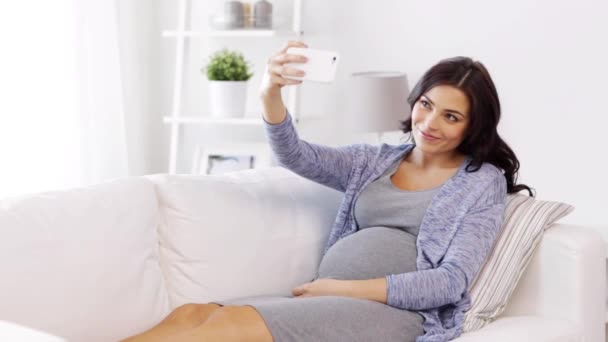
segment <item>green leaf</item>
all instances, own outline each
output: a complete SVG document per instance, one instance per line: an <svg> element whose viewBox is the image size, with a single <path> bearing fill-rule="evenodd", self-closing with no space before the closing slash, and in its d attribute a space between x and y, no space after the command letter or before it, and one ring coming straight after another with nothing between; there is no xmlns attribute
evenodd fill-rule
<svg viewBox="0 0 608 342"><path fill-rule="evenodd" d="M245 81L249 79L254 75L250 72L250 68L248 64L241 53L224 48L216 52L210 56L210 59L206 67L201 69L201 72L206 73L208 80L241 81Z"/></svg>

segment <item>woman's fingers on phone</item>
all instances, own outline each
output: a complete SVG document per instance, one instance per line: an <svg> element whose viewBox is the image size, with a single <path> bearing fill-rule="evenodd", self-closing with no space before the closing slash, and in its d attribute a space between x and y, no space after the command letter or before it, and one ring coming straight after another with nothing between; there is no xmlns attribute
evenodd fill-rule
<svg viewBox="0 0 608 342"><path fill-rule="evenodd" d="M271 78L271 82L283 85L296 84L302 83L302 80L294 80L284 77L287 76L292 76L301 77L305 75L303 71L295 68L287 67L280 65L275 65L270 70Z"/></svg>
<svg viewBox="0 0 608 342"><path fill-rule="evenodd" d="M290 40L286 42L281 50L281 52L285 53L290 47L301 47L308 48L308 47L304 42L300 41L299 41Z"/></svg>
<svg viewBox="0 0 608 342"><path fill-rule="evenodd" d="M307 59L305 56L285 53L291 47L300 47L309 48L306 44L300 41L288 41L280 51L268 58L267 63L267 75L271 84L277 84L281 86L299 84L303 81L285 78L282 76L297 76L299 77L304 76L304 72L294 68L284 66L283 64L290 63L306 63Z"/></svg>
<svg viewBox="0 0 608 342"><path fill-rule="evenodd" d="M281 76L274 74L273 73L270 77L271 83L276 84L278 84L282 86L287 85L299 84L303 82L300 80L295 80L281 77Z"/></svg>
<svg viewBox="0 0 608 342"><path fill-rule="evenodd" d="M307 61L307 57L300 55L293 55L286 52L289 47L309 47L305 43L298 41L288 41L283 48L273 55L268 58L267 64L270 65L276 63L299 62L303 63Z"/></svg>
<svg viewBox="0 0 608 342"><path fill-rule="evenodd" d="M275 56L272 62L276 62L277 64L294 63L304 63L308 61L307 57L302 55L286 54L280 54L276 56Z"/></svg>
<svg viewBox="0 0 608 342"><path fill-rule="evenodd" d="M296 76L300 77L305 75L305 72L299 69L282 65L273 65L270 70L277 75L282 77L283 76Z"/></svg>

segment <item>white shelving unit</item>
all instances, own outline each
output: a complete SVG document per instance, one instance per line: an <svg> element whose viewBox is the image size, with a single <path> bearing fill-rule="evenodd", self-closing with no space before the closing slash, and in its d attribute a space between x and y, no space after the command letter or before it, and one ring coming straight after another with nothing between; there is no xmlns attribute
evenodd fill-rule
<svg viewBox="0 0 608 342"><path fill-rule="evenodd" d="M163 122L171 125L169 168L169 174L176 174L179 136L181 126L186 124L211 125L234 125L259 126L263 124L262 118L234 118L220 119L207 116L186 116L182 115L181 95L182 91L185 54L185 49L189 39L208 38L250 38L279 37L297 39L303 35L301 23L302 0L293 0L293 14L291 26L291 30L273 30L251 29L228 30L192 31L187 26L189 9L193 0L179 0L178 9L177 30L164 30L162 36L176 39L175 54L175 72L171 112L170 116L163 117ZM294 116L295 123L299 123L299 87L288 87L288 97L286 105L289 110Z"/></svg>

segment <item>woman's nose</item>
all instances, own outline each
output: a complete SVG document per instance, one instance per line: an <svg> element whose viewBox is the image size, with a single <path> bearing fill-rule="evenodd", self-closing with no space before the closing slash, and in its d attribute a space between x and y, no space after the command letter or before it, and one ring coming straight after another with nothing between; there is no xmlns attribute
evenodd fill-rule
<svg viewBox="0 0 608 342"><path fill-rule="evenodd" d="M435 130L437 127L437 119L440 117L434 112L429 114L425 117L424 123L428 130Z"/></svg>

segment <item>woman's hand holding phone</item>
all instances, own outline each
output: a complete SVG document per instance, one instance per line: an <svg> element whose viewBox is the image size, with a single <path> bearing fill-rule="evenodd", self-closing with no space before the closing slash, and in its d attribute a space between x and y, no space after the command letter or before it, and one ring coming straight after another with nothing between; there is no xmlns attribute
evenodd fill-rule
<svg viewBox="0 0 608 342"><path fill-rule="evenodd" d="M299 77L304 76L304 72L296 68L283 65L289 63L307 63L307 57L300 55L288 54L287 51L290 47L296 47L309 48L305 43L298 41L288 41L280 50L268 59L260 91L263 94L274 92L275 93L279 91L283 86L303 83L302 81L285 78L284 76L294 76Z"/></svg>
<svg viewBox="0 0 608 342"><path fill-rule="evenodd" d="M281 87L288 85L296 85L303 82L299 80L288 79L283 76L289 75L300 77L305 74L302 70L283 65L289 63L306 63L308 59L304 56L288 54L287 51L290 47L298 47L309 48L305 43L298 41L288 41L280 50L268 59L260 88L260 97L263 103L264 109L264 119L271 124L276 124L283 121L286 114L284 105L281 96Z"/></svg>

